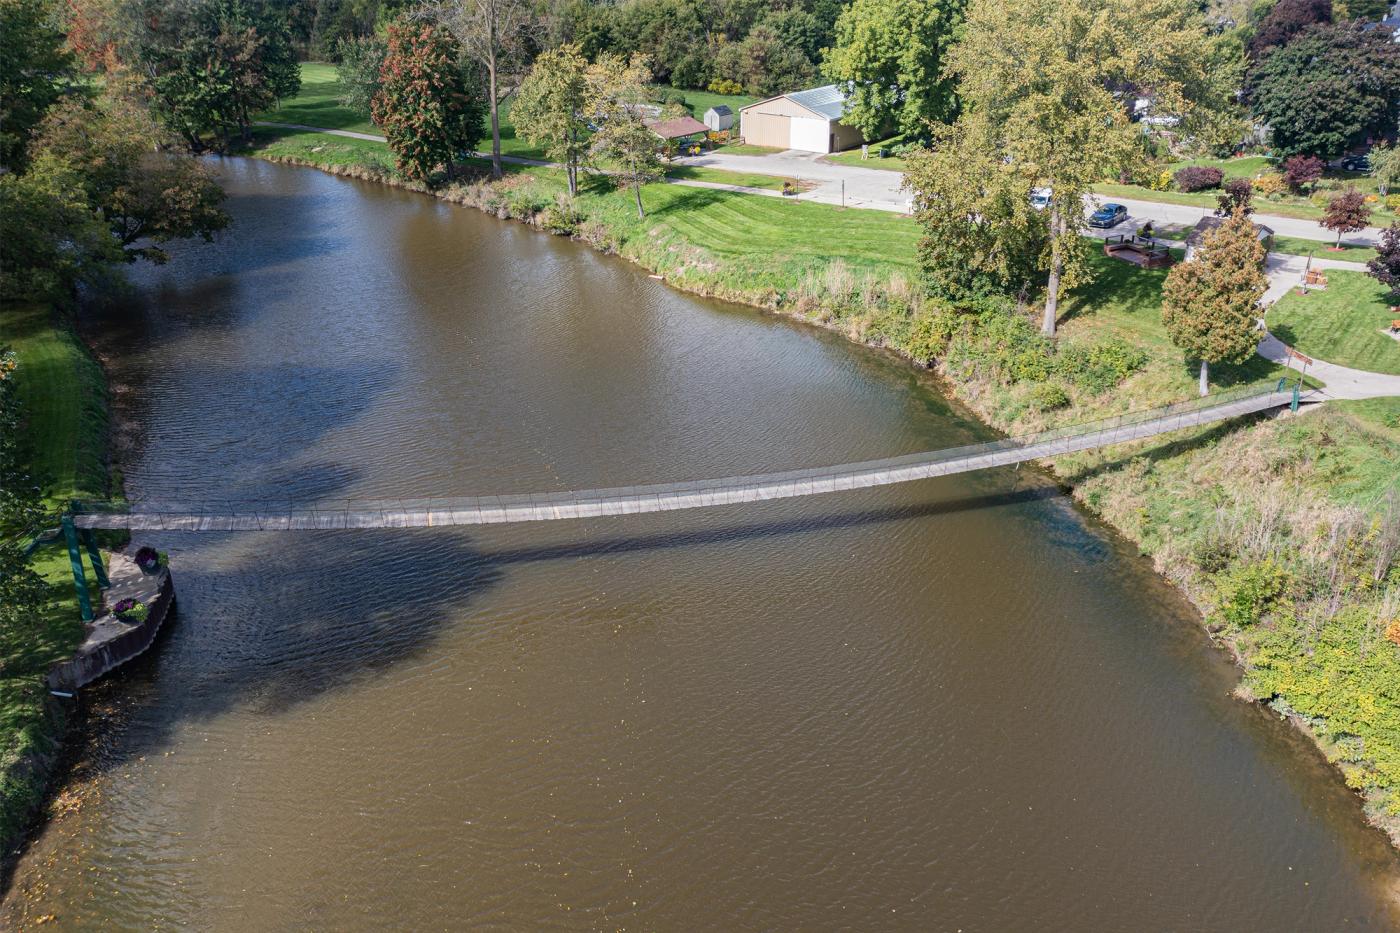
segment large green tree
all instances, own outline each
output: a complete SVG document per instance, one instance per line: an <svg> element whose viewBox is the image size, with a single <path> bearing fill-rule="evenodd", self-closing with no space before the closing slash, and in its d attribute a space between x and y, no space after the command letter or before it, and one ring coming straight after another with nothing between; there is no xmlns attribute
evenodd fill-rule
<svg viewBox="0 0 1400 933"><path fill-rule="evenodd" d="M1330 161L1368 138L1393 133L1400 110L1400 47L1385 30L1367 29L1360 23L1351 22L1309 27L1287 44L1271 51L1251 73L1248 88L1253 114L1269 126L1275 148L1283 155L1313 155Z"/></svg>
<svg viewBox="0 0 1400 933"><path fill-rule="evenodd" d="M301 85L299 68L282 5L270 0L165 0L149 21L149 28L141 40L141 64L148 75L158 109L167 124L197 150L205 148L210 140L221 149L236 136L247 138L253 115L272 106L277 100L295 95Z"/></svg>
<svg viewBox="0 0 1400 933"><path fill-rule="evenodd" d="M930 122L949 122L957 112L954 82L946 70L946 58L963 14L964 0L855 0L837 19L835 45L828 51L823 68L830 78L850 86L850 104L843 121L860 128L867 138L878 138L883 132L894 129L907 133L922 132Z"/></svg>
<svg viewBox="0 0 1400 933"><path fill-rule="evenodd" d="M0 0L0 166L21 169L30 131L39 123L50 106L63 94L65 81L72 73L73 59L64 46L64 36L57 26L55 12L49 0Z"/></svg>
<svg viewBox="0 0 1400 933"><path fill-rule="evenodd" d="M81 174L67 162L40 150L24 174L8 173L0 176L0 278L0 294L7 298L63 299L76 284L100 280L108 264L119 260L122 253L99 215L92 209L84 194Z"/></svg>
<svg viewBox="0 0 1400 933"><path fill-rule="evenodd" d="M598 128L591 141L592 155L619 166L622 176L633 189L639 219L646 216L640 192L643 184L662 175L662 167L658 153L662 141L645 125L645 108L649 102L651 74L640 57L627 61L618 56L604 54L589 69L589 121Z"/></svg>
<svg viewBox="0 0 1400 933"><path fill-rule="evenodd" d="M1172 341L1185 352L1188 360L1199 360L1199 392L1207 395L1210 364L1242 363L1254 353L1260 338L1256 323L1261 313L1258 305L1269 285L1264 270L1266 251L1249 216L1237 209L1220 227L1205 236L1197 257L1172 267L1163 286L1163 322Z"/></svg>
<svg viewBox="0 0 1400 933"><path fill-rule="evenodd" d="M566 166L569 194L577 195L579 166L589 154L590 136L586 113L589 102L588 63L574 44L566 44L540 54L520 88L512 107L511 117L516 131L532 142L543 145L549 158Z"/></svg>
<svg viewBox="0 0 1400 933"><path fill-rule="evenodd" d="M1084 224L1083 199L1092 184L1115 175L1141 158L1142 128L1129 120L1128 102L1149 88L1158 114L1177 116L1186 137L1213 115L1228 97L1229 68L1220 59L1222 46L1209 36L1199 15L1178 0L972 0L967 10L964 37L953 50L948 64L965 107L987 122L986 138L998 158L1032 185L1050 188L1048 245L1042 262L1047 278L1042 330L1053 335L1061 291L1085 280L1088 270L1080 235Z"/></svg>
<svg viewBox="0 0 1400 933"><path fill-rule="evenodd" d="M381 73L381 88L373 100L373 119L384 131L400 172L410 178L426 181L439 166L446 166L450 173L455 160L471 150L483 134L483 110L478 91L466 80L459 46L446 31L430 23L409 21L389 26L387 50Z"/></svg>
<svg viewBox="0 0 1400 933"><path fill-rule="evenodd" d="M928 292L956 301L992 294L1004 294L1029 291L1044 279L1038 267L1047 237L1046 218L1030 204L1028 180L997 158L995 147L988 142L986 122L972 114L953 125L936 129L932 149L918 151L909 158L904 181L913 194L914 216L924 230L918 248L921 269Z"/></svg>
<svg viewBox="0 0 1400 933"><path fill-rule="evenodd" d="M91 103L73 98L53 108L42 126L36 145L73 167L89 204L94 206L129 261L142 258L161 264L168 258L161 245L171 240L198 236L209 242L215 232L227 226L229 219L220 206L225 196L209 168L182 150L140 101L110 89Z"/></svg>

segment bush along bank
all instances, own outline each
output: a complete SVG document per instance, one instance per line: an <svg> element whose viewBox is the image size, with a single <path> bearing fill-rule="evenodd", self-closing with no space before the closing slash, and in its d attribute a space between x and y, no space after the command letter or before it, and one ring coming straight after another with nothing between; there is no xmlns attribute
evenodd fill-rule
<svg viewBox="0 0 1400 933"><path fill-rule="evenodd" d="M1060 457L1049 466L1084 504L1125 534L1196 603L1212 637L1233 654L1243 671L1239 695L1265 704L1306 731L1364 800L1368 817L1400 846L1400 500L1392 465L1400 455L1400 406L1351 407L1333 403L1302 415L1194 429L1149 442ZM628 194L595 177L575 199L566 196L561 172L527 167L496 183L480 179L445 183L430 194L577 239L638 263L685 290L765 308L841 332L854 341L891 350L944 375L949 389L990 425L1019 434L1189 397L1194 376L1160 326L1161 274L1097 258L1097 281L1065 301L1058 339L1041 338L1028 309L997 299L962 308L922 299L915 285L917 227L907 217L666 185L646 188L647 218L638 219ZM265 140L253 155L424 190L393 177L383 147L345 146L336 137L306 134ZM1261 359L1218 375L1226 384L1277 378L1281 371Z"/></svg>

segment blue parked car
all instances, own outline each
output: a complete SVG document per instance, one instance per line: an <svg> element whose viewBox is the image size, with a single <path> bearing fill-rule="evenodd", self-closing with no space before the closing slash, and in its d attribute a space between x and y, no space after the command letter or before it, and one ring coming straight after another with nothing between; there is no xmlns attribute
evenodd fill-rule
<svg viewBox="0 0 1400 933"><path fill-rule="evenodd" d="M1127 210L1123 205L1115 203L1105 203L1089 217L1090 226L1102 228L1112 228L1127 220L1129 216Z"/></svg>

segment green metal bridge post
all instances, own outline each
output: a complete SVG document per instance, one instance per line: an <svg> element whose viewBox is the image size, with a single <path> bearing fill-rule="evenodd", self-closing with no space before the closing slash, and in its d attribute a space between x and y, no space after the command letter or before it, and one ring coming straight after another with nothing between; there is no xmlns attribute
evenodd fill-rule
<svg viewBox="0 0 1400 933"><path fill-rule="evenodd" d="M110 581L105 571L104 563L99 549L97 545L94 532L90 529L85 528L80 530L79 534L88 554L97 584L102 589L110 587Z"/></svg>
<svg viewBox="0 0 1400 933"><path fill-rule="evenodd" d="M1290 405L1291 412L1295 413L1299 410L1300 402L1301 378L1295 385L1293 391L1292 399Z"/></svg>
<svg viewBox="0 0 1400 933"><path fill-rule="evenodd" d="M93 621L94 615L87 585L77 533L70 516L62 516L61 525L68 549L82 621L87 622Z"/></svg>

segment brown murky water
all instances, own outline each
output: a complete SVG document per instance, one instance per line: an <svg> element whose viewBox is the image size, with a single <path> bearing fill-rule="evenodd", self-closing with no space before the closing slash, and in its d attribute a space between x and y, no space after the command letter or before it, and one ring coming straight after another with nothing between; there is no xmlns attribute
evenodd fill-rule
<svg viewBox="0 0 1400 933"><path fill-rule="evenodd" d="M1235 674L1202 637L1187 606L1133 553L1027 469L853 493L706 511L509 528L153 536L173 554L180 613L152 656L120 677L126 724L100 745L91 803L51 825L21 863L8 906L11 927L53 913L58 928L374 929L400 928L1334 930L1392 925L1396 861L1320 758L1285 726L1229 697ZM140 272L139 300L108 327L135 442L124 464L131 495L467 495L666 481L843 462L961 443L980 434L908 368L830 336L675 293L632 267L575 245L417 196L303 170L235 160L223 165L237 223L218 245L181 247L170 266Z"/></svg>

